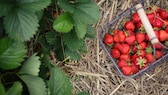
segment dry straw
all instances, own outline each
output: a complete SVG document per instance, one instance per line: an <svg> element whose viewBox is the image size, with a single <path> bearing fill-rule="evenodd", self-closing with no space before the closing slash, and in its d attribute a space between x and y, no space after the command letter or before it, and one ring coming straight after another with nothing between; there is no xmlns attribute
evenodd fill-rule
<svg viewBox="0 0 168 95"><path fill-rule="evenodd" d="M155 69L144 74L143 75L133 79L127 79L120 76L118 72L114 69L114 67L111 63L106 54L99 44L97 37L93 40L87 40L88 52L85 56L82 57L82 59L76 62L70 62L65 65L66 67L70 68L69 71L69 75L71 78L74 88L75 88L74 93L84 90L88 91L91 95L168 95L168 62L165 62L161 65L155 68ZM97 32L104 24L112 20L120 13L126 9L132 6L132 0L95 0L97 3L100 9L101 13L101 17L98 23L94 26ZM151 1L157 1L154 3L160 6L168 6L168 0L147 0L149 6Z"/></svg>

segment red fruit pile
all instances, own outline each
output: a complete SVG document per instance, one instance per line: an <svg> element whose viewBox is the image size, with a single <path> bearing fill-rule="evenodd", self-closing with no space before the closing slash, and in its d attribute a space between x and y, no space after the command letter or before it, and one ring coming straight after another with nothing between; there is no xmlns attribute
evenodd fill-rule
<svg viewBox="0 0 168 95"><path fill-rule="evenodd" d="M145 30L137 13L135 12L130 19L125 22L122 29L116 29L111 32L106 34L104 37L104 42L107 46L111 48L111 49L110 53L112 57L116 59L116 62L118 66L124 75L129 76L137 73L141 70L145 68L150 64L151 64L158 59L162 57L165 53L161 52L163 49L163 47L158 44L154 45L156 46L156 56L153 56L153 48L149 38ZM148 18L150 22L153 27L154 31L160 42L167 46L168 42L168 12L166 9L162 9L158 7L154 6L150 6L147 10L146 13Z"/></svg>

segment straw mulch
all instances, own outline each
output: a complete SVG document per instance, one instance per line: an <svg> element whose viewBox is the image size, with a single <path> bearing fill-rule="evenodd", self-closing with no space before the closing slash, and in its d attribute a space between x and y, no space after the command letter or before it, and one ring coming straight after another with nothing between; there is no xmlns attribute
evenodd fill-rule
<svg viewBox="0 0 168 95"><path fill-rule="evenodd" d="M75 62L73 61L66 64L66 67L70 68L70 73L69 75L72 81L74 88L74 93L84 90L89 92L92 95L168 95L168 61L165 62L157 67L151 71L147 72L140 76L132 79L126 78L121 77L119 74L116 70L99 43L97 37L93 40L87 40L88 52L87 54L83 56L81 60ZM131 0L95 0L99 6L101 13L101 17L99 21L95 26L95 30L98 32L101 27L106 23L114 19L116 15L120 13L124 10L131 6L132 4ZM168 0L155 0L160 4L168 5Z"/></svg>

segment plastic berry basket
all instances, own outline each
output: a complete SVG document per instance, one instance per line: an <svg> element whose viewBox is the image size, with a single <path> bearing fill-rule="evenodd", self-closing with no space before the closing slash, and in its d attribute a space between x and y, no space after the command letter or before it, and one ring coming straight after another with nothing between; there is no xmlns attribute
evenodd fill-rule
<svg viewBox="0 0 168 95"><path fill-rule="evenodd" d="M98 33L98 37L100 44L106 53L108 57L111 61L115 68L119 73L122 77L133 78L141 75L145 72L149 72L147 71L152 70L156 67L167 61L168 55L167 50L166 52L163 56L155 61L145 68L141 70L137 73L129 76L124 75L120 69L117 64L117 60L111 56L110 51L111 49L112 48L104 44L103 37L104 39L105 34L111 32L115 29L122 29L123 27L123 22L131 18L132 14L136 11L134 7L130 7L132 8L129 8L124 11L120 14L114 19L108 23L107 23L103 26L102 27L99 31ZM158 4L161 4L156 1L158 0L147 0L150 2L146 2L146 0L141 0L138 2L142 4L144 9L150 6L149 4L154 4L159 7L162 8L162 6Z"/></svg>

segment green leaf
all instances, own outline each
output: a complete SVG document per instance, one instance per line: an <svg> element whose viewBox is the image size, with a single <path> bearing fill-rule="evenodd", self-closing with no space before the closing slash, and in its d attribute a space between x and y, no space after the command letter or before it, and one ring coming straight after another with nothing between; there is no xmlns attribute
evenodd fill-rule
<svg viewBox="0 0 168 95"><path fill-rule="evenodd" d="M5 95L22 95L22 84L19 82L14 82L13 86L7 91Z"/></svg>
<svg viewBox="0 0 168 95"><path fill-rule="evenodd" d="M96 34L94 29L90 24L87 28L87 32L85 36L88 38L94 39Z"/></svg>
<svg viewBox="0 0 168 95"><path fill-rule="evenodd" d="M67 47L65 50L66 57L70 56L69 57L71 58L69 59L78 60L81 58L81 55L76 51L69 50Z"/></svg>
<svg viewBox="0 0 168 95"><path fill-rule="evenodd" d="M71 3L70 0L58 0L58 5L63 9L67 11L72 13L74 10L74 3Z"/></svg>
<svg viewBox="0 0 168 95"><path fill-rule="evenodd" d="M36 11L35 13L37 16L39 21L40 20L41 20L44 14L44 12L42 11Z"/></svg>
<svg viewBox="0 0 168 95"><path fill-rule="evenodd" d="M47 32L45 36L47 41L49 44L50 45L55 45L57 41L57 36L56 32Z"/></svg>
<svg viewBox="0 0 168 95"><path fill-rule="evenodd" d="M19 74L26 74L36 76L40 75L39 74L39 70L41 62L40 61L38 56L35 55L37 54L34 54L24 63L19 72Z"/></svg>
<svg viewBox="0 0 168 95"><path fill-rule="evenodd" d="M38 49L42 49L40 50L45 54L49 54L50 52L51 47L47 42L45 38L45 35L40 35L38 39L38 43L42 46Z"/></svg>
<svg viewBox="0 0 168 95"><path fill-rule="evenodd" d="M49 4L50 6L51 0L18 0L19 2L18 6L23 9L25 9L33 12L42 10L48 6Z"/></svg>
<svg viewBox="0 0 168 95"><path fill-rule="evenodd" d="M65 33L70 32L70 31L73 27L73 21L71 15L68 13L65 13L61 14L55 21L54 19L53 27L56 31Z"/></svg>
<svg viewBox="0 0 168 95"><path fill-rule="evenodd" d="M49 87L49 88L51 95L72 95L72 86L70 80L67 76L62 70L55 66L55 68L54 66L51 70L51 74L48 85Z"/></svg>
<svg viewBox="0 0 168 95"><path fill-rule="evenodd" d="M83 45L79 50L80 53L83 54L87 53L87 46L85 42Z"/></svg>
<svg viewBox="0 0 168 95"><path fill-rule="evenodd" d="M36 33L37 29L38 25L39 26L38 22L38 18L37 17L33 12L27 11L20 9L16 9L18 10L14 10L9 13L7 13L9 14L5 16L4 21L4 26L6 31L9 36L10 37L16 40L21 41L27 41Z"/></svg>
<svg viewBox="0 0 168 95"><path fill-rule="evenodd" d="M23 43L14 41L9 38L4 38L0 40L0 68L7 69L13 69L21 65L20 61L21 62L23 61L26 54L26 50L24 45Z"/></svg>
<svg viewBox="0 0 168 95"><path fill-rule="evenodd" d="M22 75L19 77L23 80L27 87L30 95L46 95L46 87L45 83L42 78L36 76L26 75Z"/></svg>
<svg viewBox="0 0 168 95"><path fill-rule="evenodd" d="M12 3L11 3L8 1L9 2L5 1L0 1L0 17L1 17L7 14L12 8Z"/></svg>
<svg viewBox="0 0 168 95"><path fill-rule="evenodd" d="M88 92L84 91L81 92L75 95L90 95Z"/></svg>
<svg viewBox="0 0 168 95"><path fill-rule="evenodd" d="M75 31L79 39L80 39L84 38L87 31L87 24L83 23L79 21L75 21Z"/></svg>
<svg viewBox="0 0 168 95"><path fill-rule="evenodd" d="M72 32L64 34L63 36L63 40L67 47L71 50L76 50L80 49L83 45L84 43L84 39L79 39L76 34L76 32L75 34L72 30Z"/></svg>
<svg viewBox="0 0 168 95"><path fill-rule="evenodd" d="M0 95L5 95L5 89L2 83L0 81Z"/></svg>
<svg viewBox="0 0 168 95"><path fill-rule="evenodd" d="M100 12L98 7L96 3L94 1L90 0L81 1L81 0L76 0L81 2L79 2L76 4L74 12L73 11L74 15L73 16L74 20L78 20L80 22L87 24L93 24L97 22L100 16Z"/></svg>

